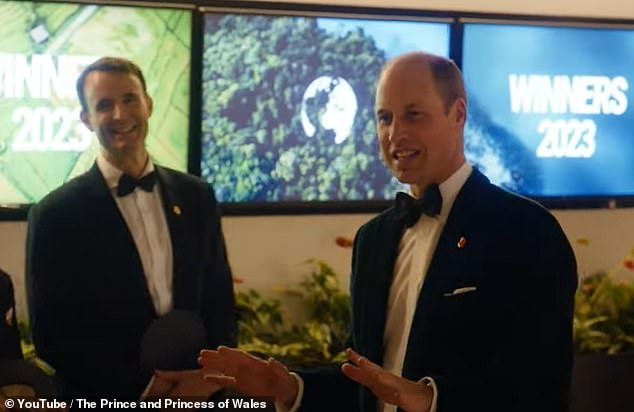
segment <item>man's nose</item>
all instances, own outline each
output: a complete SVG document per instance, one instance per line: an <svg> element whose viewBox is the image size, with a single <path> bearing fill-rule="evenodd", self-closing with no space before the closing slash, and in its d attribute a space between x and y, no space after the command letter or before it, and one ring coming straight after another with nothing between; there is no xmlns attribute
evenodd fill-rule
<svg viewBox="0 0 634 412"><path fill-rule="evenodd" d="M113 119L121 119L124 115L124 111L123 107L119 104L115 104L113 108L112 115Z"/></svg>
<svg viewBox="0 0 634 412"><path fill-rule="evenodd" d="M401 121L394 119L390 125L389 134L389 139L391 143L395 143L401 140L407 136L407 129Z"/></svg>

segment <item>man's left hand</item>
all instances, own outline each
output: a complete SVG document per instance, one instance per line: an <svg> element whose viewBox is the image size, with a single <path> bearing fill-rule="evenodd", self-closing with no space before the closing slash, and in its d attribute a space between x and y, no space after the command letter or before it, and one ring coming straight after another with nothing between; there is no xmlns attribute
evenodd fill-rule
<svg viewBox="0 0 634 412"><path fill-rule="evenodd" d="M431 406L433 394L433 390L423 383L412 381L395 375L388 372L376 364L363 357L351 349L347 349L348 358L351 363L344 364L341 369L345 376L356 382L369 388L380 401L386 403L395 405L407 412L428 412Z"/></svg>

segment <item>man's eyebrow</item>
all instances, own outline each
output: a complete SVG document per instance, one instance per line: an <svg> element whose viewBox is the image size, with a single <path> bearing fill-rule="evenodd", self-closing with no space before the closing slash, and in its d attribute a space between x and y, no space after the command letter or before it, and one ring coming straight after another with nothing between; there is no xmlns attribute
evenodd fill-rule
<svg viewBox="0 0 634 412"><path fill-rule="evenodd" d="M420 107L420 105L416 103L411 103L406 105L405 106L405 110L409 110ZM381 114L390 113L391 111L387 109L379 108L378 108L375 110L377 115Z"/></svg>

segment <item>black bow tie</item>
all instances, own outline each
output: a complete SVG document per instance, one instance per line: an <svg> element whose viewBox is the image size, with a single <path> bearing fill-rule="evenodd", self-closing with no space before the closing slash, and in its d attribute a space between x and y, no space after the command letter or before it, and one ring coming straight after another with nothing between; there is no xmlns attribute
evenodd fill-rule
<svg viewBox="0 0 634 412"><path fill-rule="evenodd" d="M126 174L122 174L119 180L117 188L117 196L121 197L129 194L133 192L136 187L140 187L142 189L147 192L151 192L155 183L156 183L157 175L156 171L152 171L152 172L138 179Z"/></svg>
<svg viewBox="0 0 634 412"><path fill-rule="evenodd" d="M395 200L398 217L404 221L407 227L411 227L417 222L422 212L430 217L439 214L442 206L442 196L437 184L432 184L427 187L421 199L416 199L403 192L398 192Z"/></svg>

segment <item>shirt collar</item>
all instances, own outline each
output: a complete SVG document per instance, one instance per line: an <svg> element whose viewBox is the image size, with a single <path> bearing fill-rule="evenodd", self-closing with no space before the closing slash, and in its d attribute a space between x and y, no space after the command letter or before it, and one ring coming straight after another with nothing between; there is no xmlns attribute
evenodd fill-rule
<svg viewBox="0 0 634 412"><path fill-rule="evenodd" d="M459 192L472 172L473 167L466 162L464 162L451 176L439 185L439 189L442 196L442 207L440 212L440 216L444 221L447 218L455 200ZM411 189L410 194L411 196Z"/></svg>
<svg viewBox="0 0 634 412"><path fill-rule="evenodd" d="M439 185L439 189L441 193L443 201L442 204L442 208L440 214L443 218L447 218L455 200L458 194L467 180L471 173L473 168L466 162L464 162L461 167L446 180Z"/></svg>
<svg viewBox="0 0 634 412"><path fill-rule="evenodd" d="M109 189L113 189L117 187L120 178L123 172L117 168L108 161L100 149L97 155L96 162L99 169L106 181L107 185ZM156 169L150 158L148 161L140 177L142 177L150 173Z"/></svg>

